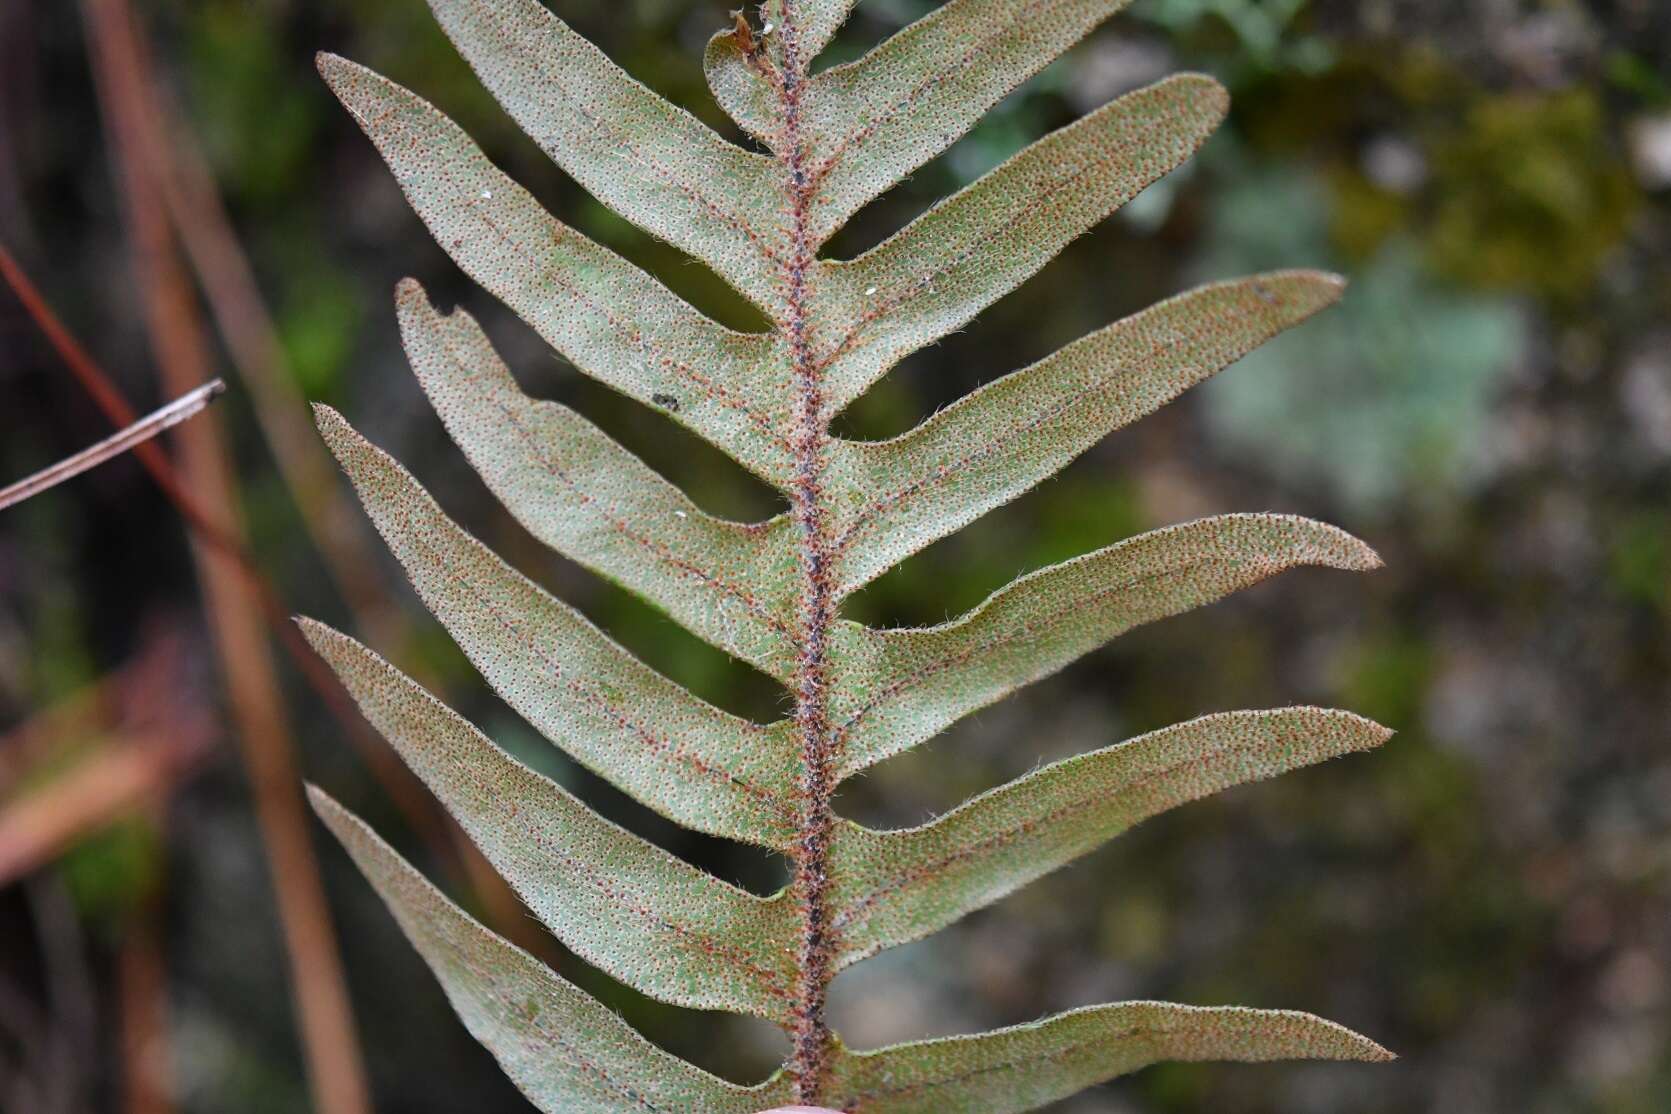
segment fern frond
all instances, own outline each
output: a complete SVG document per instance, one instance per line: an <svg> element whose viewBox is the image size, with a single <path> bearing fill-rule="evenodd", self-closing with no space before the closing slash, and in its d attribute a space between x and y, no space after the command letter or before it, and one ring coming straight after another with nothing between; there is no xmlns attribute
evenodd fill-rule
<svg viewBox="0 0 1671 1114"><path fill-rule="evenodd" d="M706 263L764 309L778 308L777 280L787 258L769 218L781 210L782 192L776 162L733 146L695 118L639 84L535 0L430 0L431 8L453 43L507 112L576 181L622 215Z"/></svg>
<svg viewBox="0 0 1671 1114"><path fill-rule="evenodd" d="M760 899L719 880L601 818L557 784L523 766L365 646L321 624L303 622L304 636L336 673L366 716L437 796L445 800L466 831L534 913L569 948L642 993L694 1008L730 1009L780 1021L787 1020L794 972L788 962L795 926L784 903Z"/></svg>
<svg viewBox="0 0 1671 1114"><path fill-rule="evenodd" d="M707 1114L752 1114L785 1100L790 1089L782 1076L755 1089L729 1084L659 1049L630 1028L615 1013L523 951L481 926L425 879L359 819L316 787L308 791L314 808L394 914L401 927L439 979L455 1011L523 1093L542 1111L641 1114L648 1112L701 1111Z"/></svg>
<svg viewBox="0 0 1671 1114"><path fill-rule="evenodd" d="M926 740L960 718L1060 668L1133 627L1196 608L1295 566L1313 565L1352 570L1378 568L1380 559L1363 543L1334 527L1286 515L1241 514L1220 516L1152 532L1019 578L960 619L934 628L874 631L846 621L836 627L834 733L842 752L841 774L850 774Z"/></svg>
<svg viewBox="0 0 1671 1114"><path fill-rule="evenodd" d="M456 262L586 374L690 428L783 493L788 512L759 524L717 519L571 408L527 397L469 314L440 314L413 279L396 292L402 339L419 380L452 437L496 496L537 540L651 603L688 630L785 685L793 714L765 726L723 712L653 670L459 528L406 470L321 406L319 428L424 602L508 705L576 760L679 825L785 853L793 881L770 898L742 892L618 827L509 755L366 647L315 622L303 630L363 709L547 927L581 957L642 993L675 1005L750 1014L780 1023L792 1041L785 1069L755 1089L722 1082L654 1048L588 996L464 915L348 812L317 791L313 801L430 964L465 1022L541 1109L741 1114L790 1100L883 1114L1024 1111L1158 1059L1387 1058L1375 1043L1307 1014L1138 1002L1097 1007L994 1033L853 1053L827 1028L824 999L836 972L881 950L929 935L1161 812L1215 791L1379 745L1389 733L1350 713L1308 707L1211 715L1047 766L909 831L876 831L837 816L831 800L840 782L1139 625L1197 608L1294 567L1376 568L1373 550L1339 529L1294 516L1232 513L1151 532L1019 578L962 617L929 629L874 630L838 617L840 602L903 559L1029 490L1114 430L1135 421L1340 296L1337 277L1288 271L1204 286L1102 329L984 388L890 442L849 442L830 433L830 420L905 356L961 327L1116 208L1190 156L1225 115L1227 95L1211 78L1184 74L1127 95L1043 138L854 260L820 258L818 248L860 208L950 145L995 103L1123 5L1121 0L954 0L847 65L811 72L853 0L772 0L711 39L704 63L716 99L770 154L746 152L636 82L535 0L429 0L442 26L498 101L559 165L606 205L710 267L767 315L767 331L741 334L708 319L646 273L551 217L443 115L412 93L340 57L321 56L321 72L387 161L417 213Z"/></svg>
<svg viewBox="0 0 1671 1114"><path fill-rule="evenodd" d="M496 168L458 126L420 98L371 71L330 54L319 57L321 73L388 162L407 197L438 242L469 276L512 308L548 342L583 371L638 401L658 408L772 482L784 483L792 467L781 381L780 346L770 336L733 333L701 315L649 275L549 215L532 196ZM678 399L676 409L657 400Z"/></svg>
<svg viewBox="0 0 1671 1114"><path fill-rule="evenodd" d="M493 492L532 535L581 564L639 594L715 645L781 679L793 670L795 605L794 550L787 517L756 526L719 520L699 510L690 499L581 416L557 403L531 400L523 394L475 321L461 310L446 319L436 312L416 282L405 282L396 295L404 344L423 388L451 434Z"/></svg>
<svg viewBox="0 0 1671 1114"><path fill-rule="evenodd" d="M1189 157L1223 118L1228 102L1222 87L1208 77L1186 73L1127 95L1043 138L927 212L880 245L853 260L819 262L808 286L824 311L823 343L813 350L812 364L821 380L827 416L833 416L906 355L944 337L1037 272L1066 245Z"/></svg>
<svg viewBox="0 0 1671 1114"><path fill-rule="evenodd" d="M720 711L643 665L574 610L542 590L453 523L405 469L361 437L332 409L319 407L319 426L375 524L427 605L506 702L573 757L644 803L688 827L781 850L791 846L797 831L791 803L796 752L787 728L764 728Z"/></svg>
<svg viewBox="0 0 1671 1114"><path fill-rule="evenodd" d="M820 244L866 204L953 144L997 102L1125 4L1126 0L1046 0L1024 4L1009 0L952 0L853 62L827 70L807 80L799 99L800 118L795 138L820 204L811 239ZM786 70L744 46L735 30L716 37L707 54L710 83L723 108L781 157L792 148L777 107Z"/></svg>
<svg viewBox="0 0 1671 1114"><path fill-rule="evenodd" d="M1269 338L1338 300L1342 285L1337 276L1298 271L1211 285L1186 293L1087 336L1031 366L978 389L896 439L880 442L834 441L827 482L835 505L847 509L834 543L844 590L854 590L911 554L1036 486L1110 433L1150 413Z"/></svg>
<svg viewBox="0 0 1671 1114"><path fill-rule="evenodd" d="M1075 859L1150 816L1228 787L1380 745L1390 732L1351 713L1313 708L1291 708L1276 711L1219 713L1151 733L1108 748L1060 761L980 796L935 821L910 830L878 832L848 823L837 829L832 851L834 927L842 943L839 966L845 967L887 948L922 938Z"/></svg>
<svg viewBox="0 0 1671 1114"><path fill-rule="evenodd" d="M948 1111L977 1111L981 1114L1022 1114L1090 1086L1157 1062L1211 1060L1257 1062L1285 1059L1384 1061L1394 1058L1383 1047L1341 1026L1302 1012L1227 1007L1195 1007L1156 1002L1127 1002L1074 1010L1039 1022L973 1036L905 1044L870 1053L844 1056L837 1066L830 1101L843 1111L897 1114L943 1114Z"/></svg>

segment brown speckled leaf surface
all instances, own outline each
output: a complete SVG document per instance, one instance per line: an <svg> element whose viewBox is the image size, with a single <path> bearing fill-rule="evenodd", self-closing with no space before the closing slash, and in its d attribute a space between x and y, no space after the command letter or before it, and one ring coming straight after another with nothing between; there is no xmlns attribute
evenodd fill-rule
<svg viewBox="0 0 1671 1114"><path fill-rule="evenodd" d="M1093 446L1339 298L1339 278L1306 270L1208 284L1092 333L883 443L840 440L830 420L903 357L944 337L1033 275L1069 242L1189 157L1224 117L1228 98L1212 78L1184 74L1132 92L1043 138L854 260L821 259L818 247L858 209L948 147L988 109L1119 8L1121 0L953 0L849 64L813 71L852 0L773 0L714 35L704 61L717 100L765 149L740 148L634 80L536 0L430 0L443 29L502 105L557 164L602 203L711 268L767 314L767 330L740 334L706 318L651 276L557 221L429 103L365 68L323 55L320 70L384 157L417 213L456 263L586 374L688 427L778 489L788 510L759 524L713 517L572 408L528 397L469 313L439 313L415 279L400 284L395 303L407 354L437 414L492 493L539 542L644 599L683 627L784 684L787 716L763 725L721 711L644 665L584 617L465 533L403 467L322 406L318 426L420 596L500 697L558 748L652 809L688 828L784 853L792 881L770 897L746 893L639 838L518 761L363 644L313 622L303 630L365 712L545 925L581 958L653 999L777 1021L791 1041L783 1070L755 1089L721 1081L657 1049L595 1000L470 919L342 808L317 791L314 805L394 912L469 1028L541 1110L746 1114L790 1102L880 1114L1019 1113L1158 1060L1387 1059L1375 1043L1306 1013L1135 1002L1093 1007L990 1033L853 1053L827 1027L824 996L839 969L943 928L1159 813L1216 791L1380 745L1387 731L1348 712L1303 707L1214 714L1046 766L911 830L873 831L835 814L838 784L1138 626L1216 601L1291 568L1372 570L1380 561L1366 544L1337 528L1289 514L1223 514L1149 533L1020 577L963 616L929 629L875 630L839 617L840 601L909 555L1023 494Z"/></svg>

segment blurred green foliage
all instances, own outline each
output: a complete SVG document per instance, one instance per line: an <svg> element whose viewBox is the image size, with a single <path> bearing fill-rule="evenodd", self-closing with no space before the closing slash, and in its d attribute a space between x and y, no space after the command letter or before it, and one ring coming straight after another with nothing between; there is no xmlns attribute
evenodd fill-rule
<svg viewBox="0 0 1671 1114"><path fill-rule="evenodd" d="M61 860L62 878L67 889L86 922L113 938L119 936L132 910L156 896L162 883L166 856L163 834L151 818L132 815L93 835L89 840L70 849Z"/></svg>
<svg viewBox="0 0 1671 1114"><path fill-rule="evenodd" d="M1609 542L1608 565L1612 585L1628 599L1653 607L1671 619L1671 515L1651 509L1634 510L1619 524Z"/></svg>

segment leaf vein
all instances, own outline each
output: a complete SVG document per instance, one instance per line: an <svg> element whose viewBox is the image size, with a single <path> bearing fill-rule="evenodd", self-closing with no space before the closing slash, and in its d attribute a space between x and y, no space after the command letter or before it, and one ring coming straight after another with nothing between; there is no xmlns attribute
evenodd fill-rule
<svg viewBox="0 0 1671 1114"><path fill-rule="evenodd" d="M636 738L653 754L684 764L710 779L728 784L755 798L774 812L780 821L788 822L790 813L779 795L739 775L716 766L688 750L685 742L672 742L614 706L592 687L576 679L566 679L565 669L511 618L471 582L451 567L440 554L414 533L415 546L421 554L488 613L522 646L545 662L551 673L581 704ZM405 521L410 526L410 514Z"/></svg>
<svg viewBox="0 0 1671 1114"><path fill-rule="evenodd" d="M906 499L930 489L973 464L986 459L1008 447L1016 438L1032 432L1072 409L1087 397L1109 386L1110 379L1123 372L1137 373L1152 370L1158 358L1183 346L1192 338L1187 335L1177 335L1166 341L1155 344L1137 360L1130 361L1109 372L1091 372L1090 381L1082 384L1062 400L1024 422L1014 424L1002 432L985 436L975 449L950 463L939 465L932 473L872 502L859 513L834 544L837 554L844 554L860 534L879 516ZM1219 320L1233 324L1251 316L1254 311L1250 308L1226 312Z"/></svg>
<svg viewBox="0 0 1671 1114"><path fill-rule="evenodd" d="M727 210L695 184L665 165L634 140L630 133L616 127L594 112L584 98L576 96L554 71L542 66L550 85L559 95L564 103L601 135L613 140L617 148L628 152L638 164L646 168L724 224L743 235L768 260L777 265L780 258L758 231L740 216ZM490 8L488 13L498 40L516 55L518 44L512 29L507 29L495 10ZM555 140L547 139L555 147Z"/></svg>
<svg viewBox="0 0 1671 1114"><path fill-rule="evenodd" d="M955 254L931 270L906 280L903 292L881 300L866 309L836 344L815 365L821 371L849 352L868 328L927 291L932 292L943 277L990 247L990 230L975 229L963 232L949 241L954 245L961 243ZM1093 161L1064 175L1043 191L1029 191L1026 215L1004 226L1013 239L1016 232L1042 226L1053 227L1060 223L1060 210L1069 207L1075 198L1061 199L1062 192L1105 169L1127 152L1123 146L1104 153ZM1147 123L1138 134L1138 142L1152 132L1165 130L1168 122L1163 119ZM903 237L911 234L911 225L899 234ZM937 210L930 210L921 220L932 216ZM1029 152L1024 150L1016 158L1025 157ZM874 251L882 251L889 245L885 244ZM979 179L971 188L980 187Z"/></svg>
<svg viewBox="0 0 1671 1114"><path fill-rule="evenodd" d="M1009 23L1002 24L974 43L951 65L933 71L907 92L879 110L861 126L852 130L840 140L812 176L812 182L815 189L833 171L851 146L862 143L882 127L911 107L926 93L952 75L964 70L979 57L985 54L1017 24L1030 18L1041 7L1059 8L1072 0L1031 0L1022 10L1016 13Z"/></svg>
<svg viewBox="0 0 1671 1114"><path fill-rule="evenodd" d="M735 599L786 640L792 636L788 625L772 614L760 598L738 585L674 553L671 547L633 529L629 522L613 513L598 499L586 490L546 453L534 433L512 408L501 402L495 402L496 407L528 447L530 453L544 471L567 487L579 502L619 535L649 552L657 559L697 583ZM465 377L473 382L482 378L481 373L473 370L458 354L451 338L442 341L455 366L465 368Z"/></svg>
<svg viewBox="0 0 1671 1114"><path fill-rule="evenodd" d="M1041 816L1030 818L936 859L916 866L859 898L835 919L836 928L845 928L887 896L900 893L914 885L931 880L946 868L1007 844L1034 831L1096 806L1107 803L1106 795L1080 799L1060 806ZM1114 792L1140 791L1189 767L1205 769L1251 752L1267 750L1274 746L1270 740L1227 744L1207 754L1192 756L1124 782ZM998 792L1011 787L999 787Z"/></svg>

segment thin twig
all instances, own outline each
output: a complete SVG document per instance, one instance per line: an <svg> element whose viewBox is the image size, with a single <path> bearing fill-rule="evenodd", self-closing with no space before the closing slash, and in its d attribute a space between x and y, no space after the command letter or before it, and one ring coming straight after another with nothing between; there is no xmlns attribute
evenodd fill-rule
<svg viewBox="0 0 1671 1114"><path fill-rule="evenodd" d="M167 882L165 863L160 865L146 890L130 908L118 954L117 984L121 1060L123 1065L123 1114L174 1114L176 1089L170 1035L167 968L163 944L165 895ZM160 796L145 804L150 818L159 828L166 824L166 799Z"/></svg>
<svg viewBox="0 0 1671 1114"><path fill-rule="evenodd" d="M115 387L113 382L63 324L5 245L0 242L0 273L31 318L72 373L113 425L121 428L138 420L138 414ZM182 488L165 455L156 444L145 442L134 446L134 455L193 528L210 544L234 552L241 552L241 546L218 532L202 515Z"/></svg>
<svg viewBox="0 0 1671 1114"><path fill-rule="evenodd" d="M372 734L335 679L299 634L275 587L243 544L205 514L154 441L135 446L134 454L180 514L197 539L238 564L256 595L264 618L301 673L343 727L368 768L433 852L446 861L452 842L423 789L382 740ZM60 321L13 256L0 243L0 273L61 358L114 425L125 425L135 420L135 411L116 389L111 378Z"/></svg>
<svg viewBox="0 0 1671 1114"><path fill-rule="evenodd" d="M42 1109L63 1114L75 1114L88 1108L92 1098L88 1072L77 1070L79 1056L97 1041L97 998L87 953L87 941L70 895L59 877L51 875L30 880L23 888L32 920L41 977L50 1007L48 1026L53 1033L45 1049L45 1059L30 1066L47 1080L51 1101Z"/></svg>
<svg viewBox="0 0 1671 1114"><path fill-rule="evenodd" d="M68 480L130 450L202 411L217 396L225 391L225 383L217 378L156 410L109 437L0 490L0 511Z"/></svg>
<svg viewBox="0 0 1671 1114"><path fill-rule="evenodd" d="M307 825L289 723L269 645L260 622L260 602L242 565L217 548L194 542L194 555L249 779L288 955L290 980L315 1107L323 1114L370 1114L369 1090L338 950ZM152 348L165 385L203 379L212 362L190 285L184 273L144 154L147 119L139 109L137 43L125 0L83 0L82 11L103 111L125 187L121 192ZM222 535L238 538L237 493L221 426L211 417L183 428L180 441L185 476L199 507L210 508Z"/></svg>

